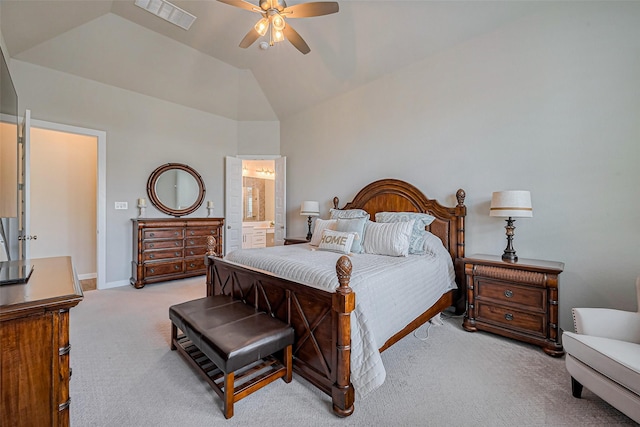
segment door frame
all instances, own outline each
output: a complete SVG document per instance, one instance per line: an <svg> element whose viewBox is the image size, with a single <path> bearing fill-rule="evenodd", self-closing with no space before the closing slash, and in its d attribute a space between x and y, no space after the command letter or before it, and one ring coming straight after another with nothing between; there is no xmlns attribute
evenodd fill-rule
<svg viewBox="0 0 640 427"><path fill-rule="evenodd" d="M106 132L102 131L57 123L34 119L32 117L31 122L31 128L35 128L74 134L97 138L97 179L96 198L97 208L96 228L97 237L96 260L97 272L96 285L97 289L104 289L106 276Z"/></svg>

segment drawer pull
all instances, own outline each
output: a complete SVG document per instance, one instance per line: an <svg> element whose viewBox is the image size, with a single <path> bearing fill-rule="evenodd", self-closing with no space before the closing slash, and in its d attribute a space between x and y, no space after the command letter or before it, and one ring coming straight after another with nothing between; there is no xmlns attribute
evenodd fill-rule
<svg viewBox="0 0 640 427"><path fill-rule="evenodd" d="M193 245L194 243L193 239L192 241L191 239L189 242L189 245Z"/></svg>
<svg viewBox="0 0 640 427"><path fill-rule="evenodd" d="M511 321L512 321L514 317L513 318L513 314L509 313L506 313L504 316L506 320Z"/></svg>
<svg viewBox="0 0 640 427"><path fill-rule="evenodd" d="M154 237L155 235L154 231L153 233L152 231L150 234L150 237Z"/></svg>
<svg viewBox="0 0 640 427"><path fill-rule="evenodd" d="M194 262L193 264L192 262L190 265L191 268L194 268L195 266Z"/></svg>
<svg viewBox="0 0 640 427"><path fill-rule="evenodd" d="M179 235L179 232L175 231L177 232L174 232L174 235L177 236Z"/></svg>
<svg viewBox="0 0 640 427"><path fill-rule="evenodd" d="M150 254L149 256L151 259L155 258L155 255L154 254Z"/></svg>
<svg viewBox="0 0 640 427"><path fill-rule="evenodd" d="M150 273L155 273L155 269L153 268L151 268L150 271Z"/></svg>
<svg viewBox="0 0 640 427"><path fill-rule="evenodd" d="M194 252L192 251L190 251L190 255L194 255Z"/></svg>
<svg viewBox="0 0 640 427"><path fill-rule="evenodd" d="M174 268L175 270L179 270L181 268L177 265L175 265Z"/></svg>
<svg viewBox="0 0 640 427"><path fill-rule="evenodd" d="M513 292L510 290L505 290L504 292L504 296L508 298L514 297L513 296Z"/></svg>
<svg viewBox="0 0 640 427"><path fill-rule="evenodd" d="M193 236L195 234L194 231L192 231L189 233Z"/></svg>
<svg viewBox="0 0 640 427"><path fill-rule="evenodd" d="M149 245L150 248L154 248L154 244L153 243Z"/></svg>
<svg viewBox="0 0 640 427"><path fill-rule="evenodd" d="M179 246L180 244L180 242L175 242L175 246Z"/></svg>
<svg viewBox="0 0 640 427"><path fill-rule="evenodd" d="M70 404L71 397L67 401L61 404L60 403L58 408L59 412L61 412L69 408Z"/></svg>
<svg viewBox="0 0 640 427"><path fill-rule="evenodd" d="M175 254L175 256L179 256L180 254L180 252L176 251Z"/></svg>
<svg viewBox="0 0 640 427"><path fill-rule="evenodd" d="M72 346L68 345L67 346L59 348L59 356L63 356L64 355L69 354L71 347Z"/></svg>

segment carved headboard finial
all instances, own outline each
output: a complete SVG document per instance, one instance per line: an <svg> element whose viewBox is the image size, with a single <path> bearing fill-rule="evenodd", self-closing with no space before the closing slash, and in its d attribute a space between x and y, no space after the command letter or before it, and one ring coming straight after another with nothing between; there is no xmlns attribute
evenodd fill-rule
<svg viewBox="0 0 640 427"><path fill-rule="evenodd" d="M213 236L209 235L208 237L207 235L207 248L206 255L208 256L212 256L217 257L216 248L217 247L216 238Z"/></svg>
<svg viewBox="0 0 640 427"><path fill-rule="evenodd" d="M458 206L464 206L464 203L466 195L465 191L463 189L459 189L456 193L457 203L458 201Z"/></svg>

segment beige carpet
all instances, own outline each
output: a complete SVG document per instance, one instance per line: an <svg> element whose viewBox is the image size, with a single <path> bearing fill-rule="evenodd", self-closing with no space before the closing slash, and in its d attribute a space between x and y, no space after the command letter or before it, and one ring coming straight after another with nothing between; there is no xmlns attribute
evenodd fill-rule
<svg viewBox="0 0 640 427"><path fill-rule="evenodd" d="M234 417L226 421L222 415L220 399L177 353L169 350L170 324L167 311L170 305L205 296L204 278L199 278L151 285L139 290L129 286L107 290L85 292L85 300L71 310L71 421L73 426L275 426L593 426L635 425L632 421L585 389L581 400L572 397L569 376L564 367L564 359L551 358L536 347L481 332L471 333L462 330L460 318L444 319L444 325L431 327L426 342L410 335L382 354L388 375L383 386L363 400L357 400L354 415L342 420L333 415L329 398L295 375L292 383L276 382L237 403ZM427 334L424 326L417 333L422 337Z"/></svg>

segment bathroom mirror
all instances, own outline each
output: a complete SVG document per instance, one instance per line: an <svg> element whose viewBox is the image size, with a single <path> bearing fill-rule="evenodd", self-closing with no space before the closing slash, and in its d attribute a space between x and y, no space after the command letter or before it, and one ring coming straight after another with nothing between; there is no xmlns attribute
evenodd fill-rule
<svg viewBox="0 0 640 427"><path fill-rule="evenodd" d="M148 180L147 185L147 191L149 198L154 206L159 210L166 214L178 217L189 214L197 210L203 202L206 192L204 183L200 175L192 168L186 165L178 163L169 163L159 167L153 171Z"/></svg>

